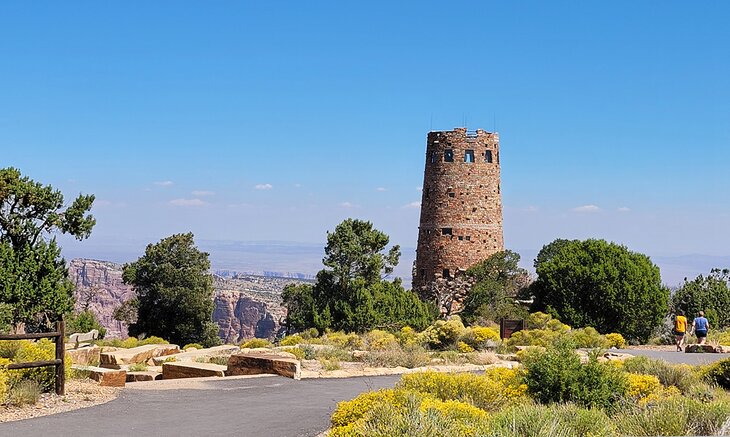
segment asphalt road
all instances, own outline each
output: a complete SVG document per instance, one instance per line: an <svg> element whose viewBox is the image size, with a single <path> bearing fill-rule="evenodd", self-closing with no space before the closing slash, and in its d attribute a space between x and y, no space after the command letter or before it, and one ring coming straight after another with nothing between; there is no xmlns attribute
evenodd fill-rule
<svg viewBox="0 0 730 437"><path fill-rule="evenodd" d="M164 389L151 389L129 388L123 391L118 399L102 405L50 416L0 424L0 436L85 436L89 435L112 436L262 436L285 437L315 436L328 428L330 415L339 401L352 399L359 393L372 389L391 387L399 380L400 376L365 377L342 379L311 379L299 381L273 376L272 377L161 381L156 383L161 388L167 383ZM617 351L663 359L675 363L701 364L730 357L730 354L691 354L663 351L631 349Z"/></svg>
<svg viewBox="0 0 730 437"><path fill-rule="evenodd" d="M286 437L315 436L329 427L329 419L338 401L353 399L360 392L393 386L400 376L384 376L341 379L312 379L297 381L281 377L208 380L195 384L196 389L143 390L137 389L125 389L119 398L102 405L60 414L0 424L0 436L157 436L259 436Z"/></svg>
<svg viewBox="0 0 730 437"><path fill-rule="evenodd" d="M694 365L707 364L725 358L730 358L730 354L698 353L690 353L671 351L648 350L638 349L622 349L615 352L628 353L636 356L640 355L656 359L662 359L668 362L677 364L682 363Z"/></svg>

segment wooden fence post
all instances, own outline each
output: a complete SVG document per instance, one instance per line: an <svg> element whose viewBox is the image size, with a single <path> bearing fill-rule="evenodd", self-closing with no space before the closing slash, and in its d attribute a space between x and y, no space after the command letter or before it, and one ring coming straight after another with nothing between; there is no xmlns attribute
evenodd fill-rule
<svg viewBox="0 0 730 437"><path fill-rule="evenodd" d="M55 350L56 356L56 360L60 360L60 364L56 364L55 391L57 395L65 395L65 323L62 319L61 321L56 322L56 331L58 335L56 338L56 346Z"/></svg>

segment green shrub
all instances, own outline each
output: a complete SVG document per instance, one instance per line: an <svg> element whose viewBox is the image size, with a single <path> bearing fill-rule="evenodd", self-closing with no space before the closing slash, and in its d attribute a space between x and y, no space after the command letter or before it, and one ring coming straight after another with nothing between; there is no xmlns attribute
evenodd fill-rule
<svg viewBox="0 0 730 437"><path fill-rule="evenodd" d="M197 343L188 343L190 344L186 344L182 349L184 351L185 351L191 348L194 348L198 350L204 349L204 348L201 344Z"/></svg>
<svg viewBox="0 0 730 437"><path fill-rule="evenodd" d="M230 356L213 356L208 359L208 362L211 363L221 365L225 365L227 366Z"/></svg>
<svg viewBox="0 0 730 437"><path fill-rule="evenodd" d="M292 346L300 344L305 342L302 336L298 334L292 334L294 335L285 336L279 343L279 345L284 346Z"/></svg>
<svg viewBox="0 0 730 437"><path fill-rule="evenodd" d="M64 316L65 323L66 334L81 333L87 333L94 329L96 329L99 333L99 339L103 339L106 335L107 329L101 325L94 314L89 310L85 310L78 313Z"/></svg>
<svg viewBox="0 0 730 437"><path fill-rule="evenodd" d="M332 359L320 358L319 361L324 371L332 371L341 369L340 361L336 359Z"/></svg>
<svg viewBox="0 0 730 437"><path fill-rule="evenodd" d="M415 344L400 347L396 345L392 346L387 349L378 351L370 351L363 357L363 361L370 366L375 367L401 367L412 368L424 366L429 364L431 360L429 353L423 347Z"/></svg>
<svg viewBox="0 0 730 437"><path fill-rule="evenodd" d="M615 421L621 435L645 436L668 435L716 435L720 430L730 414L730 403L725 400L707 403L683 397L658 400L651 408L634 410L616 417Z"/></svg>
<svg viewBox="0 0 730 437"><path fill-rule="evenodd" d="M24 344L25 340L0 340L0 358L6 358L4 359L14 360L16 356L18 351L21 347Z"/></svg>
<svg viewBox="0 0 730 437"><path fill-rule="evenodd" d="M138 344L140 343L138 339L134 337L127 337L129 338L123 340L120 345L120 347L125 348L134 348L140 345Z"/></svg>
<svg viewBox="0 0 730 437"><path fill-rule="evenodd" d="M315 354L316 358L320 359L342 361L352 361L352 354L347 350L337 347L325 347L321 348L315 349Z"/></svg>
<svg viewBox="0 0 730 437"><path fill-rule="evenodd" d="M317 350L314 348L310 346L306 345L301 345L298 347L302 350L304 357L305 360L312 360L316 358L317 354Z"/></svg>
<svg viewBox="0 0 730 437"><path fill-rule="evenodd" d="M561 344L542 353L538 352L527 355L523 363L527 372L525 378L529 393L537 400L542 403L565 402L574 402L580 406L612 409L626 392L627 384L624 373L611 364L598 362L595 355L591 357L587 364L581 364L580 358L571 348L569 344Z"/></svg>
<svg viewBox="0 0 730 437"><path fill-rule="evenodd" d="M699 382L699 378L689 365L675 365L665 362L667 361L638 356L624 360L623 366L625 371L634 373L651 375L656 376L664 387L676 386L683 394L687 392L695 385Z"/></svg>
<svg viewBox="0 0 730 437"><path fill-rule="evenodd" d="M128 367L128 371L133 372L145 371L148 370L148 365L145 363L134 363L136 364L132 364Z"/></svg>
<svg viewBox="0 0 730 437"><path fill-rule="evenodd" d="M465 328L461 320L458 316L451 316L448 321L438 320L431 325L419 335L419 342L425 344L434 349L445 349L455 347L458 339L464 334Z"/></svg>
<svg viewBox="0 0 730 437"><path fill-rule="evenodd" d="M572 339L578 348L603 348L607 347L607 342L605 338L592 327L586 327L581 329L575 329L568 332L568 337Z"/></svg>
<svg viewBox="0 0 730 437"><path fill-rule="evenodd" d="M561 336L561 332L544 329L534 329L532 330L525 330L514 332L506 342L506 345L511 347L518 346L534 346L547 347L551 345Z"/></svg>
<svg viewBox="0 0 730 437"><path fill-rule="evenodd" d="M319 337L319 331L315 328L310 328L301 332L301 335L303 339L310 340Z"/></svg>
<svg viewBox="0 0 730 437"><path fill-rule="evenodd" d="M168 344L170 343L166 340L160 337L155 336L151 336L143 339L141 339L137 342L137 346L147 345L154 344Z"/></svg>
<svg viewBox="0 0 730 437"><path fill-rule="evenodd" d="M239 346L242 348L268 348L272 346L271 342L265 339L254 338L244 342Z"/></svg>
<svg viewBox="0 0 730 437"><path fill-rule="evenodd" d="M42 386L38 381L30 379L25 379L18 381L12 385L7 394L7 402L12 405L18 406L29 405L33 405L37 403L42 391Z"/></svg>
<svg viewBox="0 0 730 437"><path fill-rule="evenodd" d="M607 436L616 435L616 428L611 418L602 411L597 409L585 409L572 404L560 404L544 405L527 403L514 406L498 413L492 419L491 435L508 437L537 436Z"/></svg>
<svg viewBox="0 0 730 437"><path fill-rule="evenodd" d="M720 386L727 390L730 390L730 358L726 358L715 362L709 365L707 368L703 370L703 375L707 380Z"/></svg>

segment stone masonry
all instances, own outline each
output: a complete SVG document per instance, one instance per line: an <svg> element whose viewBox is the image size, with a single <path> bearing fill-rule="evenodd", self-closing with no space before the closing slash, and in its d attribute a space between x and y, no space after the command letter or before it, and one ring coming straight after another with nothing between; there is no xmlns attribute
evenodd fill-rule
<svg viewBox="0 0 730 437"><path fill-rule="evenodd" d="M481 129L471 133L464 128L457 128L452 131L428 132L417 252L413 275L413 289L421 293L435 286L451 282L473 265L504 249L502 223L502 208L500 182L499 141L498 134L487 132Z"/></svg>

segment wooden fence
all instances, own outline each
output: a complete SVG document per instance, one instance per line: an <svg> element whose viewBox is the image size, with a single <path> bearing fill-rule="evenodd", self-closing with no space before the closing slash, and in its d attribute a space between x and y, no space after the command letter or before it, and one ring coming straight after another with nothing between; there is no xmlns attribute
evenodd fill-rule
<svg viewBox="0 0 730 437"><path fill-rule="evenodd" d="M65 395L65 346L64 342L65 332L65 325L62 320L56 323L56 331L47 333L13 334L0 334L0 340L16 340L33 339L52 338L55 343L55 359L21 363L12 363L7 366L8 369L22 369L42 367L55 366L55 392L59 395Z"/></svg>

